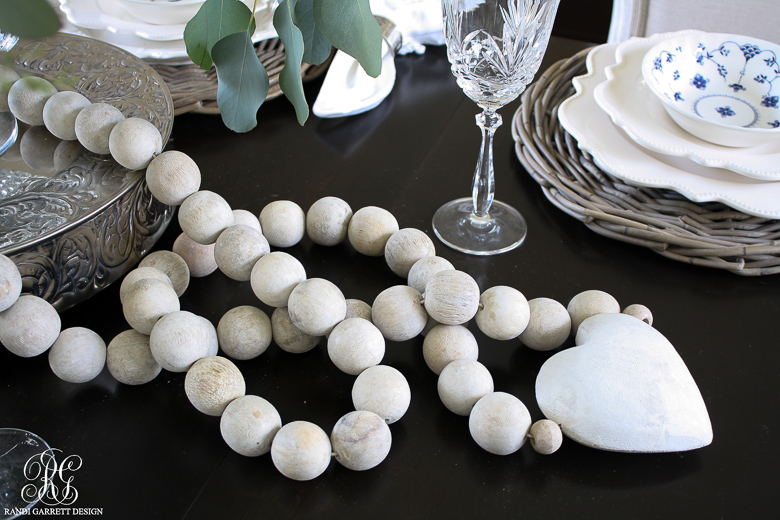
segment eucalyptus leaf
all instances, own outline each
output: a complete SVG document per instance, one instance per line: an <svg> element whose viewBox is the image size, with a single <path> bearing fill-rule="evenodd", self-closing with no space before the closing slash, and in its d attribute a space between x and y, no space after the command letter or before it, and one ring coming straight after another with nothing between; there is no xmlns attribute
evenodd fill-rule
<svg viewBox="0 0 780 520"><path fill-rule="evenodd" d="M256 117L257 111L265 99L269 88L269 78L255 51L249 31L234 33L221 39L213 46L211 52L217 71L218 85L217 100L225 125L232 130L238 132L247 132L257 125Z"/></svg>
<svg viewBox="0 0 780 520"><path fill-rule="evenodd" d="M370 9L370 0L313 0L312 12L317 26L332 45L355 58L370 76L377 77L381 70L381 57L382 37L381 30Z"/></svg>
<svg viewBox="0 0 780 520"><path fill-rule="evenodd" d="M212 51L217 42L226 37L236 33L247 32L251 35L255 32L256 25L252 11L242 2L238 0L206 0L194 17L187 23L184 33L184 38L187 52L193 62L205 70L210 70L212 63Z"/></svg>
<svg viewBox="0 0 780 520"><path fill-rule="evenodd" d="M61 26L59 18L50 4L45 0L0 0L0 32L11 34L24 38L44 38L57 32Z"/></svg>
<svg viewBox="0 0 780 520"><path fill-rule="evenodd" d="M312 11L313 5L313 0L296 0L294 10L294 23L301 31L304 41L304 48L303 61L311 64L318 65L324 62L330 55L332 48L331 44L316 25Z"/></svg>
<svg viewBox="0 0 780 520"><path fill-rule="evenodd" d="M298 121L302 126L308 118L309 110L303 89L301 71L302 57L304 53L304 40L300 30L293 24L293 7L288 0L283 0L275 10L273 20L274 26L284 46L286 55L285 64L279 76L279 84L282 90L295 109Z"/></svg>

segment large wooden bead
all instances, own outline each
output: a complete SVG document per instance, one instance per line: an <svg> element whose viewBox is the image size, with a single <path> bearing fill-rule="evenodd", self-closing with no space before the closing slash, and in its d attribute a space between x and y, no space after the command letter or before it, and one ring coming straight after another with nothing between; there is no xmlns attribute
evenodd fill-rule
<svg viewBox="0 0 780 520"><path fill-rule="evenodd" d="M322 336L329 333L339 322L343 321L346 315L346 301L344 296L335 284L327 280L319 278L312 278L299 283L291 292L288 302L288 310L293 323L304 333L315 336Z"/></svg>
<svg viewBox="0 0 780 520"><path fill-rule="evenodd" d="M155 267L150 267L137 267L126 274L121 283L119 294L120 302L124 303L125 298L130 288L137 282L143 279L154 278L164 282L170 285L170 287L175 289L169 277L163 272Z"/></svg>
<svg viewBox="0 0 780 520"><path fill-rule="evenodd" d="M165 204L176 206L182 204L185 199L199 190L201 182L201 173L196 163L187 155L179 151L169 150L154 158L149 164L146 171L146 179L149 189L154 197Z"/></svg>
<svg viewBox="0 0 780 520"><path fill-rule="evenodd" d="M0 313L0 342L11 352L22 357L31 357L39 355L51 347L60 333L61 323L59 315L51 304L39 297L30 295L22 295L7 309Z"/></svg>
<svg viewBox="0 0 780 520"><path fill-rule="evenodd" d="M412 266L419 260L423 258L435 256L435 247L432 241L428 235L418 229L410 228L404 228L394 233L388 240L386 244L384 256L387 264L396 275L406 278Z"/></svg>
<svg viewBox="0 0 780 520"><path fill-rule="evenodd" d="M149 336L141 334L131 328L115 336L108 345L107 350L106 364L111 375L121 383L129 385L140 385L151 381L161 372L162 368L152 355L149 343Z"/></svg>
<svg viewBox="0 0 780 520"><path fill-rule="evenodd" d="M314 243L325 246L333 246L343 242L347 235L348 226L353 213L350 205L338 197L325 197L318 200L311 206L306 215L306 226L307 234Z"/></svg>
<svg viewBox="0 0 780 520"><path fill-rule="evenodd" d="M375 299L372 306L372 321L387 339L393 341L406 341L420 334L425 326L428 316L422 304L422 298L419 292L408 286L398 285L384 290Z"/></svg>
<svg viewBox="0 0 780 520"><path fill-rule="evenodd" d="M99 375L106 363L106 344L98 334L91 330L81 327L73 327L62 331L49 351L48 358L50 366L55 375L65 381L73 383L83 383L91 380Z"/></svg>
<svg viewBox="0 0 780 520"><path fill-rule="evenodd" d="M57 93L57 89L49 82L42 78L34 76L27 76L18 80L10 87L7 97L9 108L15 117L24 123L33 126L44 124L43 113L44 107L49 98Z"/></svg>
<svg viewBox="0 0 780 520"><path fill-rule="evenodd" d="M5 255L0 254L0 313L13 305L18 299L21 293L22 287L22 277L15 263Z"/></svg>
<svg viewBox="0 0 780 520"><path fill-rule="evenodd" d="M348 238L350 243L358 252L368 256L382 256L387 242L392 235L399 230L398 222L389 211L375 206L370 206L359 209L350 220L348 228Z"/></svg>
<svg viewBox="0 0 780 520"><path fill-rule="evenodd" d="M472 437L480 447L492 454L501 455L506 455L516 452L524 445L531 425L531 417L525 405L515 396L502 392L493 392L482 397L474 406L469 416L469 429Z"/></svg>
<svg viewBox="0 0 780 520"><path fill-rule="evenodd" d="M135 117L131 117L118 122L111 131L109 138L109 149L112 156L119 164L131 170L141 170L147 167L155 155L161 154L162 148L162 137L158 129L147 120Z"/></svg>
<svg viewBox="0 0 780 520"><path fill-rule="evenodd" d="M477 401L494 390L494 386L492 376L486 367L477 361L465 359L451 361L442 371L438 380L437 386L440 399L447 409L459 415L468 416Z"/></svg>
<svg viewBox="0 0 780 520"><path fill-rule="evenodd" d="M165 315L156 323L150 334L150 350L156 361L165 369L172 372L185 372L198 360L208 356L211 352L211 332L204 319L187 311L177 311Z"/></svg>
<svg viewBox="0 0 780 520"><path fill-rule="evenodd" d="M455 325L466 323L474 317L479 307L480 297L480 292L478 284L471 276L464 272L456 270L445 270L437 273L428 281L423 297L426 310L431 317L442 324Z"/></svg>
<svg viewBox="0 0 780 520"><path fill-rule="evenodd" d="M571 332L571 318L565 307L555 300L547 298L536 298L529 302L530 315L528 327L520 334L520 341L532 350L547 351L560 347L568 338Z"/></svg>
<svg viewBox="0 0 780 520"><path fill-rule="evenodd" d="M392 443L392 435L389 427L382 417L372 412L366 411L354 411L345 415L338 420L331 434L331 443L336 461L348 469L356 471L362 471L370 469L381 463L388 456Z"/></svg>
<svg viewBox="0 0 780 520"><path fill-rule="evenodd" d="M252 395L245 395L234 400L225 408L220 420L220 430L223 438L230 448L242 455L249 457L257 457L270 451L273 439L282 426L280 415L273 405L263 398Z"/></svg>
<svg viewBox="0 0 780 520"><path fill-rule="evenodd" d="M572 329L572 334L576 336L580 324L586 319L592 316L603 313L621 313L620 306L614 297L604 291L596 290L588 290L578 294L570 300L567 309L571 317Z"/></svg>
<svg viewBox="0 0 780 520"><path fill-rule="evenodd" d="M233 209L234 225L245 225L257 230L262 234L262 228L259 221L259 218L249 211L241 209Z"/></svg>
<svg viewBox="0 0 780 520"><path fill-rule="evenodd" d="M226 355L231 358L239 360L246 360L255 358L265 352L272 340L272 327L270 318L261 310L256 307L247 305L233 308L224 314L218 323L217 330L219 344Z"/></svg>
<svg viewBox="0 0 780 520"><path fill-rule="evenodd" d="M407 284L422 294L425 292L425 286L432 276L441 271L446 270L453 270L455 269L451 262L441 257L435 256L429 256L420 259L412 265L408 273Z"/></svg>
<svg viewBox="0 0 780 520"><path fill-rule="evenodd" d="M423 343L423 354L426 365L438 376L449 363L457 359L477 360L479 350L475 336L463 325L443 325L439 324L428 332Z"/></svg>
<svg viewBox="0 0 780 520"><path fill-rule="evenodd" d="M82 109L91 104L89 100L79 93L72 91L63 91L55 94L46 101L43 110L43 122L47 129L55 136L60 139L73 141L77 139L75 128L75 122L76 118Z"/></svg>
<svg viewBox="0 0 780 520"><path fill-rule="evenodd" d="M111 105L104 103L93 103L80 111L75 121L75 131L78 141L88 150L98 154L110 154L109 142L111 132L116 125L125 118L121 111L117 108Z"/></svg>
<svg viewBox="0 0 780 520"><path fill-rule="evenodd" d="M290 295L295 287L306 279L306 273L302 264L295 258L287 253L276 251L263 256L255 264L252 270L250 279L253 292L264 303L272 307L286 307Z"/></svg>
<svg viewBox="0 0 780 520"><path fill-rule="evenodd" d="M363 410L375 413L384 419L389 425L402 418L408 409L411 401L411 392L408 382L403 374L395 368L384 365L378 365L368 368L359 374L354 383L351 394L355 409L359 411Z"/></svg>
<svg viewBox="0 0 780 520"><path fill-rule="evenodd" d="M295 202L284 200L272 202L265 206L258 217L264 234L270 245L277 247L290 247L296 244L303 238L305 231L305 215L302 209Z"/></svg>
<svg viewBox="0 0 780 520"><path fill-rule="evenodd" d="M560 426L552 420L544 419L534 423L531 427L529 433L530 441L533 448L536 452L544 455L551 454L558 450L562 444L562 432Z"/></svg>
<svg viewBox="0 0 780 520"><path fill-rule="evenodd" d="M233 225L224 230L215 243L214 256L219 269L229 278L239 281L250 281L252 269L257 260L270 252L269 244L265 237L256 229L243 225Z"/></svg>
<svg viewBox="0 0 780 520"><path fill-rule="evenodd" d="M476 324L484 334L491 338L499 340L507 340L515 338L523 332L529 323L530 315L530 307L524 295L516 289L506 286L496 286L488 289L480 297L480 307L475 316Z"/></svg>
<svg viewBox="0 0 780 520"><path fill-rule="evenodd" d="M320 342L320 337L309 335L301 331L292 321L286 307L278 307L272 314L271 319L273 339L278 346L284 351L295 354L307 352L316 346Z"/></svg>
<svg viewBox="0 0 780 520"><path fill-rule="evenodd" d="M346 314L345 319L352 318L361 318L372 322L372 310L370 305L358 299L346 299Z"/></svg>
<svg viewBox="0 0 780 520"><path fill-rule="evenodd" d="M233 212L226 200L216 193L206 190L201 190L189 196L181 205L179 209L178 220L183 232L197 243L205 245L215 243L218 237L225 229L233 224Z"/></svg>
<svg viewBox="0 0 780 520"><path fill-rule="evenodd" d="M337 368L350 375L357 375L367 368L379 364L384 356L385 350L385 340L379 329L370 322L361 318L348 318L337 325L330 334L327 344L328 355Z"/></svg>
<svg viewBox="0 0 780 520"><path fill-rule="evenodd" d="M186 395L195 408L206 415L220 416L228 405L235 399L245 395L245 381L239 369L228 359L217 356L203 358L194 363L187 373L184 386Z"/></svg>
<svg viewBox="0 0 780 520"><path fill-rule="evenodd" d="M142 334L150 334L154 326L159 319L171 312L179 311L180 305L176 292L170 285L163 281L153 278L145 278L133 284L128 290L123 303L123 313L126 320L131 327Z"/></svg>
<svg viewBox="0 0 780 520"><path fill-rule="evenodd" d="M288 478L299 481L306 481L311 480L324 473L330 462L332 454L332 449L329 437L320 427L312 423L304 421L293 421L283 426L275 435L272 443L271 452L272 461L279 472Z"/></svg>
<svg viewBox="0 0 780 520"><path fill-rule="evenodd" d="M12 68L0 65L0 111L5 111L9 110L8 101L8 93L12 85L21 78Z"/></svg>
<svg viewBox="0 0 780 520"><path fill-rule="evenodd" d="M218 267L214 255L214 244L203 245L194 241L182 232L173 243L172 251L182 257L187 264L191 277L198 278L206 276L215 271Z"/></svg>
<svg viewBox="0 0 780 520"><path fill-rule="evenodd" d="M146 267L153 267L165 273L170 280L176 293L180 297L184 293L189 285L190 279L190 275L189 268L185 260L179 255L171 251L160 250L152 253L146 256L139 264L139 268Z"/></svg>

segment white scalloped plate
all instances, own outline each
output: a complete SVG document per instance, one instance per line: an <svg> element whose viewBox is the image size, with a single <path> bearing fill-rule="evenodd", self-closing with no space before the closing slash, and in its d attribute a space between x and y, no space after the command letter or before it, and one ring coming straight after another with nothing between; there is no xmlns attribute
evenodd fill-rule
<svg viewBox="0 0 780 520"><path fill-rule="evenodd" d="M701 165L716 168L724 168L754 178L764 180L780 180L780 141L749 148L724 147L703 141L684 130L672 120L660 102L642 79L641 64L645 53L660 41L668 38L671 34L661 34L648 38L633 38L620 44L615 51L616 63L606 68L606 81L595 87L594 96L597 103L611 118L615 125L623 129L634 141L651 151L676 156L685 157ZM695 34L699 31L684 31L676 34Z"/></svg>
<svg viewBox="0 0 780 520"><path fill-rule="evenodd" d="M578 142L581 149L591 154L598 165L605 171L621 179L637 185L670 189L677 191L695 202L718 201L751 215L768 218L780 219L780 183L762 181L746 177L721 168L710 168L695 163L683 157L675 157L650 151L640 146L614 125L609 117L597 104L592 94L596 86L606 80L605 67L615 64L615 51L618 44L604 44L589 53L587 60L588 74L572 79L577 93L562 103L557 114L562 125Z"/></svg>

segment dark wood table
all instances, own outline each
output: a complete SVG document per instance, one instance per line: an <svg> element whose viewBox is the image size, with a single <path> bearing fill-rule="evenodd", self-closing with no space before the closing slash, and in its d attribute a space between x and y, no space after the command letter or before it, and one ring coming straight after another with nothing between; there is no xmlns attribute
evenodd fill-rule
<svg viewBox="0 0 780 520"><path fill-rule="evenodd" d="M106 370L92 382L76 386L59 380L49 369L46 355L23 360L0 348L0 423L36 432L64 454L78 454L84 463L72 482L79 495L74 507L99 508L108 519L323 518L742 518L776 515L776 472L780 464L778 399L780 276L752 278L671 261L646 249L600 237L550 204L516 158L509 125L518 101L500 111L505 120L496 138L497 198L514 204L525 214L530 233L520 249L492 258L462 255L436 241L437 253L474 276L483 290L495 285L514 285L529 299L545 296L565 303L587 288L608 291L624 306L642 302L654 312L656 327L674 344L698 384L711 416L715 442L701 450L667 454L620 454L590 449L565 438L559 453L541 457L527 445L513 455L501 457L484 452L470 437L467 418L451 414L438 400L435 375L423 364L421 337L402 343L388 342L384 363L402 370L411 385L412 401L406 416L392 426L393 448L384 463L368 472L352 472L333 462L322 476L306 483L289 480L275 470L269 455L247 459L232 452L220 437L219 419L202 414L189 404L183 389L184 374L163 372L151 383L137 387L119 385ZM476 107L457 87L442 48L431 49L424 55L397 58L398 80L392 95L376 109L360 116L335 120L312 118L301 128L290 104L279 98L261 107L259 127L246 134L232 134L216 116L186 115L177 117L168 147L190 153L203 171L203 188L220 192L232 206L256 212L277 198L293 200L305 209L322 196L340 196L356 210L370 204L391 210L402 226L422 229L432 237L431 217L442 202L468 195L480 137L474 122ZM324 343L303 355L287 354L275 346L253 361L236 362L246 378L247 393L265 397L278 408L283 421L310 420L329 432L339 417L353 409L350 394L354 377L339 372L328 359ZM381 258L362 257L347 244L326 249L306 239L288 251L301 260L310 275L336 282L347 297L371 302L382 289L405 282L391 273ZM534 397L535 376L550 354L529 350L517 341L490 341L471 324L480 344L480 361L492 371L496 389L514 394L526 404L534 420L543 418ZM217 323L224 312L238 305L259 304L247 283L233 282L219 272L193 281L181 300L182 307ZM62 315L63 327L86 326L108 341L125 328L116 285ZM554 37L542 68L585 47L583 43ZM180 231L174 221L157 247L168 250ZM311 104L318 82L306 86Z"/></svg>

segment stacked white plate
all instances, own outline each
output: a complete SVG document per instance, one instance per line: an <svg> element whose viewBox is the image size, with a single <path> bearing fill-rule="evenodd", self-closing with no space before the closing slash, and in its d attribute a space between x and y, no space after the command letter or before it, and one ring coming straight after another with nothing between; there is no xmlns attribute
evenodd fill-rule
<svg viewBox="0 0 780 520"><path fill-rule="evenodd" d="M657 43L674 35L666 33L646 38L634 38L619 44L607 44L596 47L587 56L588 73L572 80L577 93L561 104L558 114L561 124L578 142L581 149L591 154L601 169L625 181L636 185L672 189L697 202L719 201L750 215L776 219L780 218L780 141L751 148L734 148L715 145L692 136L677 125L642 80L641 65L644 54Z"/></svg>
<svg viewBox="0 0 780 520"><path fill-rule="evenodd" d="M155 25L139 20L125 10L117 0L59 0L61 10L64 14L67 22L62 29L63 32L89 37L110 43L148 62L175 65L191 63L187 54L183 36L185 24L167 25ZM256 42L277 36L272 24L273 8L274 2L260 0L255 15L257 29L252 40Z"/></svg>

